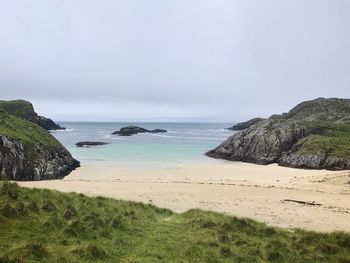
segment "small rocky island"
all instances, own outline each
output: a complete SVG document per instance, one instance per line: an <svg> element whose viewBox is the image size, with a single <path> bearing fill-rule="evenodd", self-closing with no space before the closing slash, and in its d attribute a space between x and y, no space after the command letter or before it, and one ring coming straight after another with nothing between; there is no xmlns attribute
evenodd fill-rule
<svg viewBox="0 0 350 263"><path fill-rule="evenodd" d="M274 115L267 119L260 121L246 129L235 134L226 140L216 148L206 153L208 157L220 158L229 160L249 162L259 164L265 164L277 163L282 166L300 168L337 170L350 169L350 100L333 98L329 99L319 98L314 100L303 102L299 104L288 112L281 115Z"/></svg>
<svg viewBox="0 0 350 263"><path fill-rule="evenodd" d="M34 107L33 106L30 102L23 100L17 100L7 101L1 100L0 103L0 109L4 110L8 113L14 116L25 119L38 125L47 130L53 130L66 129L57 124L52 120L48 118L41 116L40 116L34 111Z"/></svg>
<svg viewBox="0 0 350 263"><path fill-rule="evenodd" d="M79 166L79 162L73 158L66 148L51 135L48 131L33 123L22 118L15 117L4 110L0 109L0 180L36 180L61 179Z"/></svg>
<svg viewBox="0 0 350 263"><path fill-rule="evenodd" d="M141 127L135 126L127 126L122 128L118 131L113 132L112 134L122 136L129 136L140 133L164 133L168 131L163 129L159 129L149 130Z"/></svg>
<svg viewBox="0 0 350 263"><path fill-rule="evenodd" d="M110 143L102 142L96 142L86 141L82 141L84 142L79 142L75 144L78 147L85 147L96 146L100 146L109 144Z"/></svg>

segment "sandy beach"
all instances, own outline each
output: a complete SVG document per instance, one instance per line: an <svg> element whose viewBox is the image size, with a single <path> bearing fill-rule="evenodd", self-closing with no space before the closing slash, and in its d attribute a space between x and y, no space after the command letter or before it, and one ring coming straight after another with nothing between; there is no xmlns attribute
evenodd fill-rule
<svg viewBox="0 0 350 263"><path fill-rule="evenodd" d="M350 171L343 171L335 172L323 170L305 170L280 167L276 165L263 166L237 162L224 162L216 164L186 166L171 168L136 168L111 166L83 165L62 180L19 182L21 186L52 189L64 192L72 192L83 193L90 196L103 196L126 200L149 203L178 212L183 212L193 208L222 212L239 217L246 217L272 225L287 228L301 228L318 231L345 231L350 232Z"/></svg>

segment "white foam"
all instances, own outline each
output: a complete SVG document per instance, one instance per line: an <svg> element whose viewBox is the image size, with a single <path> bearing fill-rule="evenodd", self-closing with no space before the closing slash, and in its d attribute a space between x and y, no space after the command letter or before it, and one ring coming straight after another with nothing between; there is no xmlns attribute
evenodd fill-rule
<svg viewBox="0 0 350 263"><path fill-rule="evenodd" d="M106 135L102 137L105 139L109 139L118 140L122 140L122 138L114 135L115 136L111 135Z"/></svg>
<svg viewBox="0 0 350 263"><path fill-rule="evenodd" d="M50 130L50 132L69 132L77 130L72 128L72 129L65 128L67 129L60 129L54 130Z"/></svg>

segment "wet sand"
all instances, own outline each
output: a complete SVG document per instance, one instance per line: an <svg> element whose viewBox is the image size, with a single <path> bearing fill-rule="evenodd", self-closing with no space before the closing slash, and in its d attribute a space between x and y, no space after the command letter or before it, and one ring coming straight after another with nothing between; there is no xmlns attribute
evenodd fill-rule
<svg viewBox="0 0 350 263"><path fill-rule="evenodd" d="M72 192L83 193L90 196L103 196L126 200L149 203L178 212L183 212L193 208L222 212L239 217L246 217L272 225L287 228L301 228L323 232L336 231L345 231L350 232L350 171L342 171L336 172L321 170L306 170L281 167L274 165L263 166L238 162L225 162L218 164L187 166L181 166L174 168L137 168L110 166L84 165L73 172L62 180L26 182L19 182L21 186L53 189L65 192Z"/></svg>

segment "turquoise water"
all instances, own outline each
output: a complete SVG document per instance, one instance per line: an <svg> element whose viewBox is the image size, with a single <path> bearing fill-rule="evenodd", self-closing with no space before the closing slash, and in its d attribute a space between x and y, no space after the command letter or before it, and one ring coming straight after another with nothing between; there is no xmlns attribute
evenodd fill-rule
<svg viewBox="0 0 350 263"><path fill-rule="evenodd" d="M154 166L188 164L218 162L218 161L207 157L203 154L207 151L214 148L231 135L234 133L224 128L231 126L231 123L87 123L61 122L60 125L66 127L67 131L52 131L53 135L71 152L74 157L83 163L91 163L89 164L103 163L117 165L133 165ZM149 129L161 128L169 131L167 133L159 134L139 134L128 137L124 137L116 135L111 135L111 133L123 127L131 124L140 126ZM104 146L85 147L81 148L76 147L75 143L80 141L98 141L111 143Z"/></svg>

